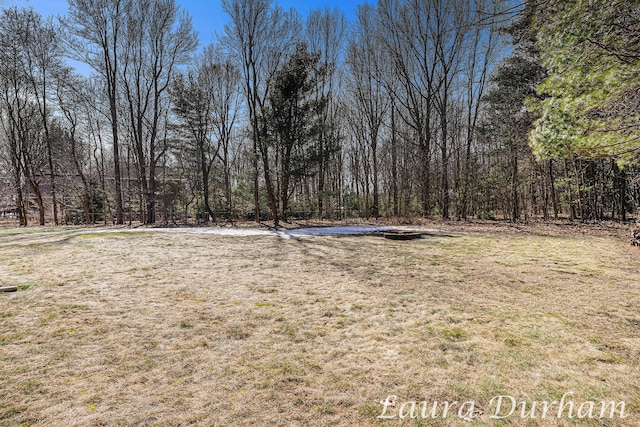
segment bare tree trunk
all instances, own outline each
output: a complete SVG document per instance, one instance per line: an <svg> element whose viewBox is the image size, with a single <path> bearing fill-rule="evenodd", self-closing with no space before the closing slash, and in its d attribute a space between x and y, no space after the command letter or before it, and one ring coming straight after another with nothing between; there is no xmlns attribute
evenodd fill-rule
<svg viewBox="0 0 640 427"><path fill-rule="evenodd" d="M449 187L448 166L449 168L448 135L448 110L447 106L448 102L448 95L445 93L441 113L441 131L442 135L441 148L442 165L441 188L442 195L441 204L442 211L441 214L444 219L449 219L449 208L450 204ZM445 92L447 92L448 90L447 84L445 84Z"/></svg>
<svg viewBox="0 0 640 427"><path fill-rule="evenodd" d="M209 222L209 217L213 218L215 216L212 211L209 200L210 194L209 181L210 169L210 165L205 155L205 148L202 146L203 142L201 142L200 153L201 175L203 190L204 207L207 215L204 222Z"/></svg>
<svg viewBox="0 0 640 427"><path fill-rule="evenodd" d="M398 172L397 149L397 132L395 120L395 105L392 101L391 106L391 140L392 170L392 184L391 188L392 192L393 204L393 214L396 218L399 216L398 195Z"/></svg>
<svg viewBox="0 0 640 427"><path fill-rule="evenodd" d="M510 147L511 155L511 187L512 209L512 220L517 222L520 218L519 199L518 188L519 184L518 175L518 168L519 166L517 149L513 145Z"/></svg>
<svg viewBox="0 0 640 427"><path fill-rule="evenodd" d="M269 201L273 217L274 227L278 228L279 224L278 199L277 199L272 180L269 161L268 152L266 147L261 147L264 174L265 178L265 184L267 195L268 201Z"/></svg>
<svg viewBox="0 0 640 427"><path fill-rule="evenodd" d="M321 220L324 216L324 209L325 187L325 166L326 162L324 152L325 149L324 144L324 132L319 137L318 146L318 150L320 158L318 165L318 193L317 197L318 209L318 215Z"/></svg>
<svg viewBox="0 0 640 427"><path fill-rule="evenodd" d="M580 168L580 173L578 170L578 166L577 164L578 162L574 157L573 162L574 173L574 177L576 184L576 190L578 194L578 207L580 214L580 218L583 223L585 220L585 213L584 200L582 188L582 164Z"/></svg>
<svg viewBox="0 0 640 427"><path fill-rule="evenodd" d="M557 220L558 219L559 211L558 203L555 185L555 179L553 169L553 161L551 158L548 163L549 169L548 177L549 179L551 193L552 203L554 215L554 219Z"/></svg>
<svg viewBox="0 0 640 427"><path fill-rule="evenodd" d="M612 166L614 173L614 192L613 199L614 201L613 205L619 207L619 215L622 221L627 221L627 199L626 195L627 191L626 184L626 170L621 170L618 166L616 162L612 159ZM613 220L613 213L612 218Z"/></svg>
<svg viewBox="0 0 640 427"><path fill-rule="evenodd" d="M30 180L29 179L29 184L31 189L34 194L38 208L39 214L39 225L42 226L46 225L45 218L45 214L46 210L45 209L43 200L42 193L38 184Z"/></svg>
<svg viewBox="0 0 640 427"><path fill-rule="evenodd" d="M378 166L377 133L376 131L375 136L372 136L372 150L373 188L373 204L371 213L373 217L377 219L379 216L379 189Z"/></svg>
<svg viewBox="0 0 640 427"><path fill-rule="evenodd" d="M16 199L17 211L18 209L19 225L22 227L26 227L28 224L28 220L22 188L21 179L21 173L19 172L16 174L14 170L14 183Z"/></svg>
<svg viewBox="0 0 640 427"><path fill-rule="evenodd" d="M420 145L421 151L422 181L422 206L423 216L429 216L431 213L431 201L430 197L431 189L431 181L430 160L431 154L430 155L429 143Z"/></svg>
<svg viewBox="0 0 640 427"><path fill-rule="evenodd" d="M91 219L89 211L89 207L91 198L91 191L90 186L87 179L85 175L76 151L76 143L75 138L73 133L69 136L71 144L70 151L74 165L75 165L77 174L80 178L83 185L83 210L85 218L85 224L91 224Z"/></svg>
<svg viewBox="0 0 640 427"><path fill-rule="evenodd" d="M21 154L18 145L17 137L15 129L12 128L8 133L8 138L10 162L12 167L12 175L13 181L19 220L19 225L25 228L28 224L27 210L26 209L22 186L22 180L23 172L22 163L20 159Z"/></svg>

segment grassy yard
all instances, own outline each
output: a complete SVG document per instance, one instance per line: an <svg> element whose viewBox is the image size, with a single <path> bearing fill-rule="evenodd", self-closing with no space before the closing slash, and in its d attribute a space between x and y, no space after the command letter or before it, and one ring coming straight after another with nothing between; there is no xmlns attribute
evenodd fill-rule
<svg viewBox="0 0 640 427"><path fill-rule="evenodd" d="M271 236L236 237L178 233L99 233L84 229L0 229L0 284L20 286L18 293L0 293L0 426L233 426L397 426L543 426L547 425L640 426L640 251L620 238L571 234L550 236L537 233L447 232L408 242L386 240L377 236L280 238ZM585 419L550 416L524 420L518 415L493 420L492 396L508 395L525 402L559 401L566 392L577 406L586 401L625 401L627 418ZM402 403L473 401L477 417L469 422L458 416L458 408L435 419L400 419ZM396 394L397 405L386 409L393 419L381 420L384 399Z"/></svg>

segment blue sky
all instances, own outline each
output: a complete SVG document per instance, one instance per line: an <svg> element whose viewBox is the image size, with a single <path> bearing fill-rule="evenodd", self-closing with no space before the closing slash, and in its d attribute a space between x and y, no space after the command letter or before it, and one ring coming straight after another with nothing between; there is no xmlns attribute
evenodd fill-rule
<svg viewBox="0 0 640 427"><path fill-rule="evenodd" d="M180 5L189 12L193 19L194 27L199 33L201 42L205 44L211 41L213 33L222 33L224 25L228 17L223 13L220 0L176 0ZM349 20L354 20L356 5L366 1L348 0L276 0L277 4L286 9L292 7L298 10L304 18L311 9L327 7L332 8L337 7L344 12ZM0 7L16 6L31 6L44 16L65 14L67 9L67 0L0 0Z"/></svg>

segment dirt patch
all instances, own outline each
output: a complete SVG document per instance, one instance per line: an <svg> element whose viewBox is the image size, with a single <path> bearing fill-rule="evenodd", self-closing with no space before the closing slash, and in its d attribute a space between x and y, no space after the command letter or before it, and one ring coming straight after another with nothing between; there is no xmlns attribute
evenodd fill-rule
<svg viewBox="0 0 640 427"><path fill-rule="evenodd" d="M541 221L535 220L524 222L497 221L473 219L469 220L443 220L416 218L394 218L382 219L377 220L353 219L338 222L334 221L301 221L285 225L290 228L320 226L347 225L384 226L402 226L426 228L463 233L486 234L529 234L553 236L559 235L568 236L575 236L580 235L628 238L632 237L632 232L638 225L631 222L604 221L596 222L585 222L564 220L548 221ZM241 223L237 226L254 226L254 223Z"/></svg>

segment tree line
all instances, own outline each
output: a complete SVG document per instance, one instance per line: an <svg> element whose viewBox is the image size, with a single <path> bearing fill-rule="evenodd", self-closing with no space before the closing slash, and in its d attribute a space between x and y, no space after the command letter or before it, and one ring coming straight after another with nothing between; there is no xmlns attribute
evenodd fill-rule
<svg viewBox="0 0 640 427"><path fill-rule="evenodd" d="M516 221L533 218L624 219L636 213L640 196L637 165L637 50L633 50L639 7L616 10L615 4L568 7L564 1L527 1L515 6L507 0L385 0L358 6L352 23L338 9L316 9L303 18L293 9L286 11L270 0L222 0L222 6L229 19L217 41L201 48L189 15L173 0L68 0L68 14L57 19L44 18L31 8L3 8L0 25L0 216L14 218L21 224L163 223L250 220L279 222L303 218L391 217L500 218ZM555 24L572 29L564 39L555 37ZM618 61L606 70L596 66L611 58Z"/></svg>

